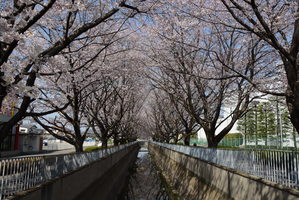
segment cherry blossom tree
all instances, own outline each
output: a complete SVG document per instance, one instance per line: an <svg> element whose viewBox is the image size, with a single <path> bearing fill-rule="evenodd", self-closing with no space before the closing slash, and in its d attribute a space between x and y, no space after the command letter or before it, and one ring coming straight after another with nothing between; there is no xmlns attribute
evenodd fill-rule
<svg viewBox="0 0 299 200"><path fill-rule="evenodd" d="M111 75L103 77L101 82L96 83L93 87L92 93L88 98L86 107L88 120L93 131L96 136L101 140L103 147L107 147L108 139L113 138L115 146L117 145L125 140L129 140L133 138L134 134L134 122L136 118L139 109L138 102L140 97L138 95L137 83L131 80L123 74L118 75Z"/></svg>
<svg viewBox="0 0 299 200"><path fill-rule="evenodd" d="M236 30L232 30L228 29L224 26L216 26L194 17L190 18L188 13L181 12L175 15L162 13L162 19L156 18L156 25L152 31L157 36L152 38L150 46L149 55L153 62L152 66L159 66L157 70L152 70L156 75L155 80L163 90L170 94L175 101L179 102L204 130L207 137L209 147L216 147L221 140L231 129L235 123L247 109L249 103L255 98L254 89L250 83L257 79L263 74L268 74L268 81L272 80L273 70L262 70L260 63L267 63L266 55L271 54L258 39L250 35L246 35ZM229 107L230 111L224 119L222 116L222 112ZM238 72L237 74L231 72L228 68ZM246 77L241 75L246 73Z"/></svg>
<svg viewBox="0 0 299 200"><path fill-rule="evenodd" d="M77 51L73 51L72 45L68 49L68 53L64 55L64 69L62 70L60 65L54 62L49 64L47 75L43 80L37 83L39 90L42 95L30 106L29 115L33 117L35 121L56 138L63 140L75 146L77 152L83 151L83 143L86 137L89 127L86 119L85 108L86 101L91 92L89 88L93 84L98 81L100 70L99 64L101 63L100 55L107 47L106 45L101 48L98 44L97 39L93 43L89 43L89 46ZM54 114L48 115L44 113L49 113L53 110L58 111ZM61 105L66 105L61 109L60 110ZM98 48L93 48L95 44ZM95 51L92 53L89 51L91 50ZM48 70L52 68L52 72Z"/></svg>
<svg viewBox="0 0 299 200"><path fill-rule="evenodd" d="M40 77L41 69L46 70L48 62L55 62L60 63L60 67L64 66L64 61L60 55L65 54L64 50L75 41L79 42L87 37L98 37L99 32L94 29L100 26L104 31L100 34L114 33L118 32L126 21L137 14L143 12L147 7L146 2L140 1L132 1L124 0L120 1L70 0L72 1L58 0L25 0L8 0L1 3L0 27L1 31L0 36L0 57L1 75L0 80L1 84L0 89L0 105L1 109L6 98L16 98L19 105L15 105L18 109L14 116L7 122L3 123L0 129L0 142L4 139L8 133L10 128L29 114L25 114L29 106L37 97L35 84ZM95 35L91 36L93 32Z"/></svg>
<svg viewBox="0 0 299 200"><path fill-rule="evenodd" d="M266 93L273 94L286 97L286 100L290 114L291 122L299 133L299 115L298 68L299 35L299 24L298 15L299 3L298 1L278 0L271 0L267 1L257 0L246 1L238 0L221 0L222 4L219 4L213 8L215 12L212 15L215 23L219 24L223 24L229 27L253 34L262 40L269 48L276 52L277 57L281 60L272 66L277 71L284 71L285 75L281 78L286 86L285 92L283 91L264 90L263 88L257 87L257 88ZM221 14L217 11L221 10Z"/></svg>
<svg viewBox="0 0 299 200"><path fill-rule="evenodd" d="M66 53L60 56L64 59L64 67L62 70L59 62L48 62L47 71L41 69L40 74L45 78L36 84L43 97L38 99L31 107L30 116L34 116L34 119L52 135L69 143L75 146L77 151L83 151L82 146L87 133L94 124L94 117L90 117L89 109L92 109L93 113L98 110L90 105L105 105L105 119L110 119L119 113L120 119L114 121L110 132L114 138L115 144L119 143L118 136L122 133L122 140L126 140L124 132L128 129L127 125L121 127L124 116L132 109L129 105L135 105L134 101L127 98L124 94L130 94L120 87L123 84L128 87L130 82L125 79L120 80L119 75L123 71L128 70L133 72L133 69L129 70L124 66L116 67L119 63L123 63L125 59L119 59L123 53L127 54L131 51L132 47L129 37L130 31L119 30L111 33L111 28L104 36L102 28L99 33L93 33L87 37L79 41L75 41L67 48L62 52ZM44 114L56 109L58 113L52 117L48 115L44 116ZM98 94L107 94L108 90L110 98L104 99L100 99ZM67 105L66 109L59 109L59 105ZM101 138L105 147L107 145L107 140ZM131 72L125 72L129 76ZM130 85L134 83L131 80ZM93 132L98 135L95 131Z"/></svg>
<svg viewBox="0 0 299 200"><path fill-rule="evenodd" d="M183 100L190 99L195 99L191 90L189 94L188 92L189 97L186 97L186 93L179 90L183 88L181 87L181 83L178 83L178 79L174 78L173 72L169 74L163 69L155 69L150 71L149 77L155 89L154 101L151 109L152 113L152 123L155 123L156 129L159 129L159 133L158 131L154 137L159 138L157 135L161 134L166 136L169 135L176 142L183 139L185 145L190 145L190 136L198 131L198 125L193 117L188 113L187 108L187 103Z"/></svg>
<svg viewBox="0 0 299 200"><path fill-rule="evenodd" d="M172 142L176 144L181 138L179 134L183 133L183 128L182 124L180 120L180 117L176 111L173 107L170 100L164 92L164 94L159 91L155 91L153 95L153 97L150 108L148 111L149 127L153 132L152 134L152 138L156 141L169 143Z"/></svg>

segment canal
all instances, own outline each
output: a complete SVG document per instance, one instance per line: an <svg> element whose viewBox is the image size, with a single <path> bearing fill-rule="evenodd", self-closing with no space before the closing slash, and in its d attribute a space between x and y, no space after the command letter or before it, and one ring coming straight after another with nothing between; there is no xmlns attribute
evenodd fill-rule
<svg viewBox="0 0 299 200"><path fill-rule="evenodd" d="M171 199L168 194L164 182L161 178L161 175L152 161L147 148L143 145L138 154L138 157L134 167L132 170L126 190L120 200L169 200Z"/></svg>

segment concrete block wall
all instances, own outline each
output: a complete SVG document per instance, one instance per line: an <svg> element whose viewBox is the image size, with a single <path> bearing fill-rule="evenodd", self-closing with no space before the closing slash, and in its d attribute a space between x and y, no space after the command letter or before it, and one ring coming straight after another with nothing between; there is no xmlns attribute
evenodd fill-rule
<svg viewBox="0 0 299 200"><path fill-rule="evenodd" d="M161 170L166 179L177 193L179 199L211 199L215 200L219 199L254 200L292 200L299 199L299 191L297 190L288 188L282 185L271 182L264 179L222 166L196 158L165 148L151 144L149 146L149 150L151 154L157 162L156 163Z"/></svg>
<svg viewBox="0 0 299 200"><path fill-rule="evenodd" d="M16 195L9 198L9 199L20 200L68 200L91 199L112 200L117 199L120 194L128 176L128 168L135 162L139 148L138 144L134 145L94 162L80 168L74 171L60 177L51 180L24 192L17 193Z"/></svg>

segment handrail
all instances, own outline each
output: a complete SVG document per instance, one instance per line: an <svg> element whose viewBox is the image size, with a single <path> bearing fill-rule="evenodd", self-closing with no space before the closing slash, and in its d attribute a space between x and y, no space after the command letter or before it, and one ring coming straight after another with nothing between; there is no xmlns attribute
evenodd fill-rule
<svg viewBox="0 0 299 200"><path fill-rule="evenodd" d="M240 150L232 149L201 148L195 147L170 144L155 142L150 142L155 145L156 145L194 157L221 165L241 171L245 172L249 174L264 178L273 182L285 185L292 188L299 189L299 174L298 170L299 166L299 152L295 151L264 150L258 149L246 149Z"/></svg>
<svg viewBox="0 0 299 200"><path fill-rule="evenodd" d="M110 155L121 150L133 145L138 142L133 142L125 144L104 149L97 150L88 152L50 156L28 156L19 158L5 159L0 161L0 200L1 200L16 193L33 187L56 177L66 174L90 163Z"/></svg>

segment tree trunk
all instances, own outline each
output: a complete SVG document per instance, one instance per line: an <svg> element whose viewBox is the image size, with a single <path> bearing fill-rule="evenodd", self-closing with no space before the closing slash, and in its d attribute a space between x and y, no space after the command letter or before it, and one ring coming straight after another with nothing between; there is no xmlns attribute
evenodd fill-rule
<svg viewBox="0 0 299 200"><path fill-rule="evenodd" d="M298 51L298 45L297 43L294 47L292 44L292 50L293 48L294 52L291 51L291 57L293 57L293 60L289 60L282 56L282 60L283 60L286 73L288 81L288 86L286 92L286 101L290 116L290 120L299 135L299 79L299 74L298 69L299 69L297 57ZM298 36L299 28L299 22L297 19L296 21L296 25L294 33L294 36L293 41L296 37L297 42L299 40Z"/></svg>
<svg viewBox="0 0 299 200"><path fill-rule="evenodd" d="M76 152L83 152L83 143L80 144L76 143L75 148Z"/></svg>
<svg viewBox="0 0 299 200"><path fill-rule="evenodd" d="M114 137L113 143L115 147L116 146L119 145L119 141L117 137Z"/></svg>
<svg viewBox="0 0 299 200"><path fill-rule="evenodd" d="M178 143L178 139L176 137L174 140L174 144L177 144ZM170 143L170 139L169 138L167 143Z"/></svg>
<svg viewBox="0 0 299 200"><path fill-rule="evenodd" d="M108 139L105 138L101 140L102 144L102 148L107 148L108 144Z"/></svg>
<svg viewBox="0 0 299 200"><path fill-rule="evenodd" d="M184 144L188 146L190 145L190 134L187 134L184 139Z"/></svg>
<svg viewBox="0 0 299 200"><path fill-rule="evenodd" d="M86 137L82 137L77 139L78 149L76 149L76 152L83 152L84 150L83 149L83 145L85 138Z"/></svg>
<svg viewBox="0 0 299 200"><path fill-rule="evenodd" d="M208 147L211 148L217 148L218 144L217 142L213 141L208 141Z"/></svg>
<svg viewBox="0 0 299 200"><path fill-rule="evenodd" d="M298 134L299 134L299 107L298 105L298 109L293 101L295 100L289 97L287 97L286 100L287 100L288 108L289 110L291 123L292 123Z"/></svg>
<svg viewBox="0 0 299 200"><path fill-rule="evenodd" d="M7 122L5 122L0 130L0 145L4 140L9 134L10 132L10 129L25 117L27 109L32 101L31 97L27 96L24 96L20 107L17 113ZM29 76L26 82L26 86L33 86L35 82L36 78L36 73L33 71L32 71ZM0 90L1 94L5 94L2 90L1 92ZM3 101L3 97L2 98L1 96L0 101ZM2 108L1 106L0 109Z"/></svg>
<svg viewBox="0 0 299 200"><path fill-rule="evenodd" d="M209 149L210 148L217 148L219 141L218 142L215 136L215 132L209 132L205 131L207 139Z"/></svg>
<svg viewBox="0 0 299 200"><path fill-rule="evenodd" d="M297 142L296 135L294 127L292 133L294 142L294 146L297 150Z"/></svg>

